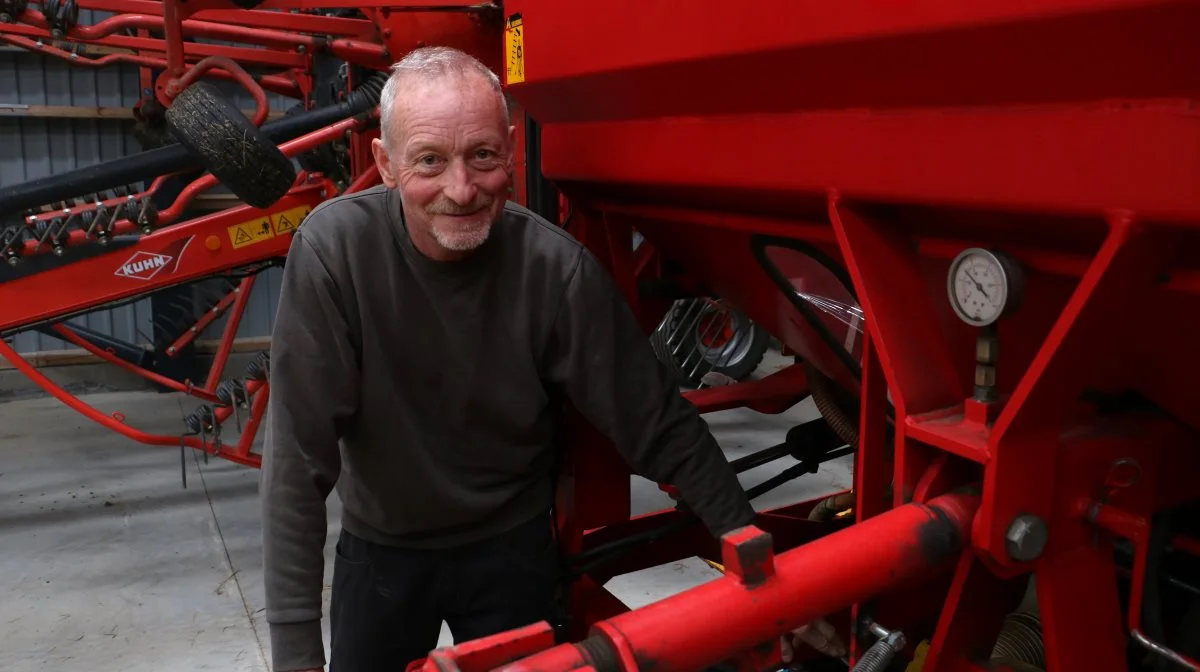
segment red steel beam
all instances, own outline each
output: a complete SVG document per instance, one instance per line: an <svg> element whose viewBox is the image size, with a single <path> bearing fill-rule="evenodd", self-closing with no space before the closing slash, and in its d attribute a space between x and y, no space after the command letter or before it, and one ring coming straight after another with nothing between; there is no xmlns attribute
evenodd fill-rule
<svg viewBox="0 0 1200 672"><path fill-rule="evenodd" d="M299 68L306 67L308 60L304 54L276 50L237 46L187 42L180 40L133 37L111 34L92 38L84 36L96 31L92 27L79 28L80 35L69 34L62 39L53 41L66 43L95 44L144 52L157 53L176 51L181 64L184 57L195 58L222 55L227 56L246 66L257 65ZM51 41L47 28L26 24L0 24L0 33L10 35ZM168 18L157 20L157 29L164 29L171 25ZM275 34L262 34L263 39L270 39ZM143 25L139 22L130 22L130 25ZM213 34L211 30L206 31L202 29L202 33Z"/></svg>
<svg viewBox="0 0 1200 672"><path fill-rule="evenodd" d="M196 19L221 23L231 23L242 26L327 35L364 36L374 35L375 29L374 23L368 20L274 11L229 9L225 8L190 12L190 16ZM89 9L118 14L144 14L160 17L164 16L164 3L158 0L79 0L78 4L81 9Z"/></svg>
<svg viewBox="0 0 1200 672"><path fill-rule="evenodd" d="M947 494L923 504L909 503L775 557L772 538L753 526L728 534L722 540L722 556L726 571L724 577L595 624L591 638L579 644L562 644L497 668L505 672L555 672L593 666L597 672L649 670L664 672L697 670L726 661L762 644L772 646L784 632L913 580L917 580L957 558L967 541L979 498L970 495ZM424 672L486 672L495 659L483 656L483 665L473 666L473 655L458 656L459 647L433 653L424 666ZM487 649L491 641L511 643L516 631L464 644L463 653Z"/></svg>

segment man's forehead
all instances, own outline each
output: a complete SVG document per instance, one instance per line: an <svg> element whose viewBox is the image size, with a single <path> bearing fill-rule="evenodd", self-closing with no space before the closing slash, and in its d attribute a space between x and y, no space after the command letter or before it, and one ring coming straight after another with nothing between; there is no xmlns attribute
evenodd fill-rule
<svg viewBox="0 0 1200 672"><path fill-rule="evenodd" d="M397 116L404 117L417 115L421 116L423 112L438 113L453 112L457 111L495 113L504 116L497 95L493 89L487 86L469 85L451 80L443 81L435 80L415 83L398 91L394 105Z"/></svg>
<svg viewBox="0 0 1200 672"><path fill-rule="evenodd" d="M428 82L410 89L398 92L394 105L395 126L399 131L414 123L420 123L431 118L446 120L457 118L471 118L475 122L492 117L501 131L505 131L505 114L499 98L493 88L467 88L448 84L440 85L436 82Z"/></svg>

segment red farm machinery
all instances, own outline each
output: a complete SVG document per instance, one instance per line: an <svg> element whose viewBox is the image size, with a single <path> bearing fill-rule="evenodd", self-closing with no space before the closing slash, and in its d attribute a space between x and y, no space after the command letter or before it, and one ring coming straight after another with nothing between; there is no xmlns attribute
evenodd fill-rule
<svg viewBox="0 0 1200 672"><path fill-rule="evenodd" d="M1010 2L757 0L748 3L527 0L488 2L137 0L0 0L0 40L93 67L123 60L140 66L146 95L138 111L163 144L131 158L0 190L0 214L19 219L3 231L0 333L46 328L125 367L133 366L64 322L73 315L200 279L224 278L230 289L213 307L239 314L256 271L284 260L290 232L320 200L378 183L368 150L383 72L406 51L422 44L449 44L473 53L503 76L521 132L515 198L564 226L606 264L650 336L720 306L778 340L796 363L763 378L684 393L703 413L739 407L776 414L811 396L824 417L792 428L777 446L737 461L739 471L789 455L797 462L749 491L753 496L853 452L854 488L830 498L760 512L756 525L714 541L684 509L631 516L629 471L586 422L572 421L558 512L563 558L570 566L565 629L543 624L439 650L415 665L431 672L779 670L781 635L818 617L830 620L850 646L845 661L802 650L795 670L1112 672L1200 670L1200 446L1193 373L1200 374L1200 264L1188 251L1200 242L1200 3L1162 0L1049 0ZM243 381L222 383L220 354L206 382L146 376L205 402L189 419L184 446L252 465L254 427L266 407L268 359L261 357ZM723 566L724 577L630 611L602 587L613 576L697 555ZM176 446L181 438L143 435L59 390L6 344L0 353L68 404L139 441ZM178 222L185 200L220 181L246 204L201 218ZM258 101L247 116L214 91L211 79L235 80ZM237 445L221 443L219 428L242 405L250 416ZM300 100L294 114L266 121L265 91ZM173 203L151 199L162 180L189 177ZM80 7L114 13L95 25L78 25ZM667 360L680 345L664 336L653 342ZM145 180L143 193L111 193L114 187Z"/></svg>

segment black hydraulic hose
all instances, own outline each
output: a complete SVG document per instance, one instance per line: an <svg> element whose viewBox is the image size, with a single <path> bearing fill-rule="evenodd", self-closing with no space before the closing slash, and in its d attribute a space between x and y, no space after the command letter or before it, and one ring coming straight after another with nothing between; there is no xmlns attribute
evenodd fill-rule
<svg viewBox="0 0 1200 672"><path fill-rule="evenodd" d="M757 485L745 490L748 498L753 500L807 473L815 473L816 464L849 455L855 452L854 448L847 447L831 451L814 460L807 460L801 461Z"/></svg>
<svg viewBox="0 0 1200 672"><path fill-rule="evenodd" d="M166 146L94 165L0 188L0 216L16 214L26 210L133 183L153 179L165 174L202 168L200 160L179 143ZM261 130L272 142L281 143L370 110L378 103L386 75L377 73L352 92L343 102L294 115L263 124Z"/></svg>
<svg viewBox="0 0 1200 672"><path fill-rule="evenodd" d="M1141 624L1147 638L1159 643L1165 643L1167 639L1163 615L1162 567L1164 552L1172 536L1172 525L1171 512L1158 512L1151 520L1146 562L1141 610ZM1175 667L1159 656L1154 667L1157 672L1164 672Z"/></svg>
<svg viewBox="0 0 1200 672"><path fill-rule="evenodd" d="M580 575L585 574L616 557L635 548L655 541L670 534L682 531L701 522L691 511L685 511L681 518L665 525L596 546L569 557L570 562L579 565L573 574ZM806 473L814 473L819 464L853 453L854 449L845 447L803 459L780 473L753 487L746 490L747 497L752 500Z"/></svg>
<svg viewBox="0 0 1200 672"><path fill-rule="evenodd" d="M735 472L739 474L749 470L769 463L783 457L791 454L793 447L787 443L782 443L730 461L730 465Z"/></svg>

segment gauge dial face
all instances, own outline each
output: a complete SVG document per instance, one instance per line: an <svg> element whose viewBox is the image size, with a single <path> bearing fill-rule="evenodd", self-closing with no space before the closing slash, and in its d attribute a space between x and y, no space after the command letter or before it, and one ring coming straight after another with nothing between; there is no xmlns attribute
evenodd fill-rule
<svg viewBox="0 0 1200 672"><path fill-rule="evenodd" d="M985 250L972 249L962 252L951 266L949 281L950 300L958 316L970 325L985 326L991 324L1002 315L1009 297L1009 280L1004 267L998 258Z"/></svg>

